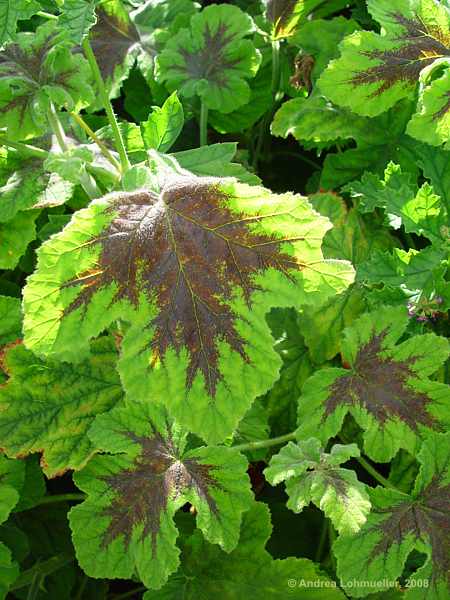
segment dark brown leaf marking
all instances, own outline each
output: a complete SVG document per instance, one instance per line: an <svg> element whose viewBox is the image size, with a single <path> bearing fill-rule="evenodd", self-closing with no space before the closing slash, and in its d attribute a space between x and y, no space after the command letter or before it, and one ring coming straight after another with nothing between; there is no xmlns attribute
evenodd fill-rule
<svg viewBox="0 0 450 600"><path fill-rule="evenodd" d="M266 10L267 19L276 26L277 30L282 29L285 24L289 21L294 10L298 0L269 0L267 3L267 12Z"/></svg>
<svg viewBox="0 0 450 600"><path fill-rule="evenodd" d="M218 518L218 509L215 501L211 494L211 488L223 489L213 476L214 465L203 464L193 459L181 460L179 451L170 434L165 440L155 428L151 425L151 437L140 437L128 432L127 436L143 449L136 459L132 468L104 478L105 482L113 489L116 495L110 506L103 511L103 515L110 516L111 520L102 541L102 547L109 545L116 537L123 536L125 547L130 546L133 530L140 525L143 525L141 540L150 535L152 540L152 554L154 559L157 552L157 541L162 515L166 510L170 499L176 500L185 490L193 490L198 496L206 501L211 512Z"/></svg>
<svg viewBox="0 0 450 600"><path fill-rule="evenodd" d="M419 392L408 384L408 379L416 377L411 368L414 361L413 357L409 362L396 362L389 358L384 358L380 355L382 351L381 344L387 332L374 336L368 343L359 350L352 372L337 379L331 387L329 396L327 400L323 421L342 404L360 406L366 410L382 425L387 421L396 417L409 426L411 430L416 431L419 424L439 431L439 423L427 412L427 405L431 400L427 395Z"/></svg>
<svg viewBox="0 0 450 600"><path fill-rule="evenodd" d="M208 23L205 28L203 47L196 52L191 52L181 47L179 51L185 61L185 66L174 66L171 68L187 73L192 79L203 79L217 84L222 87L226 85L226 71L232 68L238 64L240 60L230 60L226 58L227 46L231 45L236 36L232 33L228 33L228 29L225 23L220 22L214 35L209 28Z"/></svg>
<svg viewBox="0 0 450 600"><path fill-rule="evenodd" d="M388 514L386 520L376 526L376 530L382 532L382 537L373 550L369 560L373 560L378 554L386 555L390 549L392 545L401 543L408 535L412 534L416 540L421 539L431 544L431 558L433 565L433 571L432 578L433 582L443 576L450 585L449 573L450 565L450 485L443 485L440 475L436 475L427 487L423 490L418 499L409 499L394 506L386 509L373 509L374 513L383 514Z"/></svg>
<svg viewBox="0 0 450 600"><path fill-rule="evenodd" d="M170 345L178 351L185 347L190 353L187 380L189 388L198 369L203 373L208 391L213 396L219 376L218 367L218 340L226 342L245 359L244 342L234 326L235 316L226 303L231 298L236 287L240 287L249 305L252 292L256 289L253 280L256 273L272 267L282 271L289 277L289 271L302 268L294 258L281 252L280 245L285 240L266 235L258 235L252 232L251 225L265 217L233 214L227 207L227 197L218 186L216 179L194 178L177 178L165 186L160 195L144 191L118 195L110 208L116 214L107 230L90 242L102 246L98 265L93 271L83 273L77 278L68 282L66 286L83 285L80 294L66 310L66 314L81 306L85 307L97 290L115 283L118 288L112 302L125 298L137 307L140 293L144 293L150 301L157 301L159 314L150 325L155 328L152 345L153 363L163 358Z"/></svg>
<svg viewBox="0 0 450 600"><path fill-rule="evenodd" d="M98 62L103 78L107 79L113 76L116 65L122 64L133 48L140 44L140 37L134 25L129 19L126 21L120 19L116 16L109 14L100 8L97 12L97 22L91 33L91 42L93 50Z"/></svg>
<svg viewBox="0 0 450 600"><path fill-rule="evenodd" d="M450 110L450 92L447 92L443 97L444 101L444 105L442 106L440 110L433 114L432 120L437 121L445 117L445 116Z"/></svg>
<svg viewBox="0 0 450 600"><path fill-rule="evenodd" d="M355 86L380 82L382 84L369 97L375 97L389 89L397 82L402 81L414 85L418 82L420 72L439 58L450 55L450 36L446 35L439 29L426 24L417 15L412 19L408 19L398 14L392 13L391 18L404 28L404 34L398 36L394 41L398 46L389 50L378 50L360 53L372 59L380 61L378 65L369 68L354 75L349 82Z"/></svg>
<svg viewBox="0 0 450 600"><path fill-rule="evenodd" d="M39 46L29 47L25 50L21 48L19 44L10 44L0 52L0 79L12 79L11 90L21 89L21 94L17 95L0 107L0 113L6 113L19 108L19 122L23 124L27 110L32 107L36 93L45 85L57 84L73 90L78 91L70 85L70 77L76 74L76 69L73 67L55 76L47 67L46 61L49 53L57 44L57 34L49 34L48 38ZM15 82L19 80L20 84Z"/></svg>

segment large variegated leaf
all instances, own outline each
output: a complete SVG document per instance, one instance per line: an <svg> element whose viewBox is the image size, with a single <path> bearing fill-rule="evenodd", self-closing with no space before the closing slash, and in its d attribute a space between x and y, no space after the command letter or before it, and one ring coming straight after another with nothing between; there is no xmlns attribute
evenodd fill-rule
<svg viewBox="0 0 450 600"><path fill-rule="evenodd" d="M183 28L174 37L168 41L163 51L156 59L156 73L159 80L167 85L171 91L177 91L183 97L199 96L208 108L228 113L247 103L250 98L250 88L246 80L254 77L259 67L261 56L247 36L255 31L254 24L250 16L241 11L238 7L230 5L216 5L208 7L191 18L189 29Z"/></svg>
<svg viewBox="0 0 450 600"><path fill-rule="evenodd" d="M299 402L299 437L317 436L324 443L339 432L346 414L350 413L363 430L365 451L372 458L380 462L389 461L401 447L415 454L424 436L433 431L441 431L450 425L450 390L447 385L427 379L446 359L450 352L448 340L431 333L412 337L397 345L406 328L408 319L405 308L382 308L376 312L363 315L349 328L345 330L341 348L343 360L349 364L349 369L325 368L316 372L304 385Z"/></svg>
<svg viewBox="0 0 450 600"><path fill-rule="evenodd" d="M90 70L86 60L80 55L75 55L70 51L71 44L62 32L58 33L52 20L37 29L35 33L25 32L18 34L16 43L8 45L0 54L0 126L7 128L8 135L13 139L25 139L43 134L47 129L47 110L49 99L58 107L63 106L71 110L77 110L89 104L94 99L90 83Z"/></svg>
<svg viewBox="0 0 450 600"><path fill-rule="evenodd" d="M286 481L286 491L289 497L287 506L295 512L300 512L312 502L320 508L331 521L340 533L352 533L358 531L365 521L370 510L370 503L364 484L359 482L354 471L339 467L341 463L346 462L352 457L359 456L360 452L356 444L342 445L334 445L329 454L322 451L320 442L316 437L296 443L291 442L283 447L279 453L273 456L265 472L265 476L272 485L276 485L282 481Z"/></svg>
<svg viewBox="0 0 450 600"><path fill-rule="evenodd" d="M53 477L69 469L81 469L96 449L87 436L87 431L97 415L115 406L122 398L122 389L115 367L117 356L112 338L103 337L92 343L91 356L86 360L76 365L52 361L42 361L21 345L10 349L3 363L11 379L0 388L0 432L1 446L8 456L22 456L35 452L42 452L42 466L48 476Z"/></svg>
<svg viewBox="0 0 450 600"><path fill-rule="evenodd" d="M210 600L220 594L220 600L244 600L250 593L252 600L317 600L320 586L320 600L343 600L344 595L334 582L323 574L311 560L291 557L280 560L274 560L265 547L272 531L269 507L262 503L256 503L243 516L239 545L229 555L206 541L198 530L182 542L182 555L181 566L177 573L173 575L162 589L157 591L150 590L145 593L143 600ZM315 582L316 588L308 583Z"/></svg>
<svg viewBox="0 0 450 600"><path fill-rule="evenodd" d="M449 13L440 3L433 0L368 0L368 7L373 16L382 26L381 34L370 31L357 32L347 37L341 45L341 57L331 62L319 81L319 85L323 93L338 105L347 106L359 115L374 116L386 111L403 98L413 98L421 77L426 69L432 68L443 59L448 60L450 53ZM443 132L442 120L437 113L433 122L428 119L432 132L428 137L434 142ZM425 91L423 102L427 104L429 113L430 105L435 107L438 114L446 100L433 101L429 92ZM431 86L438 93L439 84L435 83ZM415 125L412 132L418 132Z"/></svg>
<svg viewBox="0 0 450 600"><path fill-rule="evenodd" d="M365 597L376 589L380 592L393 584L402 575L407 557L414 550L427 555L425 563L410 576L405 600L446 600L450 593L449 569L450 565L450 546L448 533L450 526L450 479L449 462L450 434L432 434L424 443L418 457L421 467L413 492L409 495L396 491L379 487L371 491L372 511L362 529L354 535L340 537L334 545L337 561L337 571L345 590L352 596ZM356 580L358 585L349 585Z"/></svg>
<svg viewBox="0 0 450 600"><path fill-rule="evenodd" d="M312 210L306 199L292 194L275 195L263 188L238 183L234 180L196 177L185 171L171 172L161 181L159 192L147 190L113 194L93 201L89 207L77 213L64 231L41 246L36 273L29 278L24 297L26 345L34 351L74 361L87 351L89 338L97 335L114 320L121 319L132 324L125 332L119 369L126 388L134 401L164 402L182 424L210 441L222 440L231 433L256 396L266 391L277 377L280 359L272 348L273 341L264 316L274 306L300 306L307 302L319 303L344 290L354 277L350 263L323 259L320 247L323 236L330 227L329 221Z"/></svg>
<svg viewBox="0 0 450 600"><path fill-rule="evenodd" d="M83 569L92 577L131 578L136 570L139 576L148 587L159 589L179 565L179 550L176 545L177 531L174 521L175 512L189 501L197 510L196 522L209 542L220 545L226 553L232 551L238 543L242 513L250 507L253 499L247 474L247 461L237 450L223 447L200 447L190 450L186 450L186 433L171 423L165 411L149 404L129 404L125 407L98 417L90 432L94 443L106 451L107 455L94 457L83 471L75 476L77 485L88 494L87 500L70 511L70 522L78 560Z"/></svg>

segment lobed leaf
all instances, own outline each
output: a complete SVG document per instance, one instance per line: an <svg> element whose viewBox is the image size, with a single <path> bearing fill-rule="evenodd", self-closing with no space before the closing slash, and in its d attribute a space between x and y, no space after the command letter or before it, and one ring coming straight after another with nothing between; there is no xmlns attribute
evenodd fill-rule
<svg viewBox="0 0 450 600"><path fill-rule="evenodd" d="M93 99L92 89L90 85L90 69L84 58L71 52L71 46L64 34L56 30L54 22L49 21L37 29L35 33L25 32L17 34L17 42L9 45L0 52L0 126L6 127L8 136L16 140L22 140L38 136L46 132L47 128L46 118L48 105L50 100L58 107L64 106L75 111L90 104Z"/></svg>
<svg viewBox="0 0 450 600"><path fill-rule="evenodd" d="M348 107L358 114L368 116L376 116L395 105L401 99L413 97L420 78L425 69L432 68L437 61L450 55L450 37L448 13L442 5L432 0L368 0L369 11L382 26L382 33L378 34L371 31L357 32L346 38L341 45L341 57L331 63L318 82L322 91L329 99L337 104Z"/></svg>
<svg viewBox="0 0 450 600"><path fill-rule="evenodd" d="M287 599L310 600L317 598L317 589L308 588L306 582L316 582L320 587L321 600L339 600L344 598L342 591L338 589L335 582L323 575L312 561L290 557L275 561L264 547L272 531L269 508L264 503L255 503L243 516L239 545L229 555L204 540L198 531L182 542L182 558L180 570L171 577L166 585L159 591L148 590L144 595L144 600L211 600L219 591L221 600L240 600L250 593L254 600L283 600Z"/></svg>
<svg viewBox="0 0 450 600"><path fill-rule="evenodd" d="M149 587L159 589L179 565L179 551L176 545L177 531L173 518L177 510L189 501L197 510L196 524L209 542L220 545L226 553L232 551L238 543L242 513L250 507L253 499L246 470L248 462L234 449L222 447L200 447L186 451L186 433L170 423L166 410L149 405L129 404L123 408L116 409L98 418L91 429L91 439L109 454L95 457L75 478L78 486L88 494L87 500L70 511L69 516L78 562L91 577L130 578L136 570L143 582Z"/></svg>
<svg viewBox="0 0 450 600"><path fill-rule="evenodd" d="M0 388L0 435L3 449L8 456L22 456L35 452L42 452L42 467L47 476L54 477L69 469L81 469L96 449L87 436L87 432L96 415L110 409L122 400L122 389L115 368L116 354L112 338L102 337L91 344L91 357L76 365L51 361L42 361L22 346L16 346L6 354L5 367L10 376L9 381Z"/></svg>
<svg viewBox="0 0 450 600"><path fill-rule="evenodd" d="M384 307L373 313L364 314L349 328L345 330L342 345L342 360L350 365L349 369L325 368L318 371L305 383L299 402L299 437L317 436L324 443L339 432L346 414L350 413L364 432L364 447L367 455L379 462L388 461L402 448L414 454L424 437L434 431L442 431L449 423L448 403L450 396L448 386L427 378L447 359L450 350L448 340L430 333L412 337L397 345L407 326L406 309Z"/></svg>
<svg viewBox="0 0 450 600"><path fill-rule="evenodd" d="M357 532L365 522L370 509L370 502L364 485L358 481L354 471L338 468L340 464L360 454L356 444L332 446L330 454L321 451L321 442L316 438L311 438L297 443L291 442L282 448L278 454L274 455L264 473L269 482L274 485L286 480L286 491L289 498L286 506L298 514L312 502L320 508L331 521L339 533L348 533Z"/></svg>
<svg viewBox="0 0 450 600"><path fill-rule="evenodd" d="M378 487L370 492L373 507L366 523L359 532L351 536L342 536L333 544L337 560L337 571L344 589L352 596L363 597L372 592L376 581L377 590L381 591L389 586L389 581L396 581L402 574L407 558L414 549L427 555L426 563L409 578L410 583L405 598L409 600L417 600L425 598L432 600L444 600L449 595L449 563L450 551L448 533L450 514L448 499L450 490L449 455L450 434L431 434L424 442L418 457L421 467L414 490L411 495ZM345 585L354 580L361 582L358 586Z"/></svg>
<svg viewBox="0 0 450 600"><path fill-rule="evenodd" d="M169 40L156 60L156 76L159 81L165 83L170 91L177 91L181 96L190 97L198 95L208 108L226 113L231 112L250 100L250 89L246 80L254 77L260 65L261 55L250 40L244 38L254 32L254 25L250 16L241 11L238 7L230 5L214 5L206 8L201 12L191 17L189 29L183 28Z"/></svg>
<svg viewBox="0 0 450 600"><path fill-rule="evenodd" d="M195 177L185 171L174 172L160 168L160 193L147 190L113 194L93 201L87 209L78 212L65 229L41 246L37 271L29 278L24 297L26 345L36 352L76 361L87 349L87 342L118 318L132 323L124 337L119 368L125 387L134 401L164 402L179 423L210 441L222 440L233 431L255 397L265 391L276 379L280 361L272 348L272 338L264 317L272 306L297 306L309 302L322 302L331 295L344 289L352 279L353 271L348 263L323 260L320 248L323 235L330 226L329 221L313 211L305 199L291 194L275 195L262 188L240 184L231 179Z"/></svg>

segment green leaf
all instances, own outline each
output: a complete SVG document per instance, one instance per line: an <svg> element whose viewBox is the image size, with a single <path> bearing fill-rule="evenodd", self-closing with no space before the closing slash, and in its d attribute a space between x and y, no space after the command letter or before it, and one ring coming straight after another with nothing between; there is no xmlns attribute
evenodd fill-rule
<svg viewBox="0 0 450 600"><path fill-rule="evenodd" d="M446 143L446 149L449 149L450 131L450 72L448 69L441 77L431 82L429 86L424 87L420 92L418 106L418 110L413 116L407 128L407 133L413 137L421 141L436 146Z"/></svg>
<svg viewBox="0 0 450 600"><path fill-rule="evenodd" d="M414 198L409 198L402 201L397 197L397 203L391 202L387 204L386 210L400 217L406 232L412 232L427 237L432 243L442 244L447 236L446 233L450 224L446 207L439 196L436 195L432 186L426 181L419 190Z"/></svg>
<svg viewBox="0 0 450 600"><path fill-rule="evenodd" d="M416 155L418 143L405 134L405 129L412 113L412 103L404 101L398 104L392 109L375 118L361 118L361 130L355 129L354 136L357 146L336 154L328 153L324 162L320 183L320 187L327 190L336 189L342 185L362 176L365 171L370 171L382 175L388 163L392 161L401 166L404 171L418 174L417 159Z"/></svg>
<svg viewBox="0 0 450 600"><path fill-rule="evenodd" d="M4 172L7 177L6 181L0 188L1 201L0 208L0 222L6 222L13 218L19 211L34 208L42 208L61 205L72 197L74 186L61 178L58 174L46 172L40 159L19 160L11 159L4 165Z"/></svg>
<svg viewBox="0 0 450 600"><path fill-rule="evenodd" d="M93 93L90 84L91 74L86 60L80 55L71 52L71 43L67 41L64 33L56 32L54 22L49 21L37 29L35 33L25 32L17 34L17 43L8 45L0 54L0 127L6 127L9 138L22 140L41 135L47 131L46 115L49 99L58 107L64 106L68 109L76 111L90 104L93 99Z"/></svg>
<svg viewBox="0 0 450 600"><path fill-rule="evenodd" d="M449 596L448 573L450 556L448 534L449 523L448 498L450 491L449 454L450 438L448 434L432 434L424 442L418 457L421 467L412 495L378 487L371 492L372 510L366 523L356 535L340 537L333 546L337 559L337 571L343 586L351 596L364 597L375 589L380 591L388 587L402 575L407 558L414 549L427 555L426 563L409 578L408 590L405 596L406 600L444 600ZM359 581L359 586L346 586L346 582Z"/></svg>
<svg viewBox="0 0 450 600"><path fill-rule="evenodd" d="M237 548L229 554L210 544L197 532L182 541L182 556L180 569L160 591L147 591L144 595L144 600L210 600L220 594L220 600L240 600L251 596L252 600L317 600L320 585L320 600L341 600L345 597L333 581L324 576L312 561L290 557L282 560L274 560L264 547L272 531L269 508L264 503L254 503L251 509L243 515L241 534ZM315 581L317 588L307 587Z"/></svg>
<svg viewBox="0 0 450 600"><path fill-rule="evenodd" d="M179 551L176 545L177 531L174 521L175 512L189 501L197 510L196 524L208 541L221 546L226 553L232 551L238 543L242 513L250 507L253 499L246 470L247 462L239 452L230 448L209 446L186 450L186 434L175 425L171 425L164 410L148 404L133 403L98 417L91 430L92 441L109 454L94 457L83 471L75 475L77 486L88 494L87 500L70 511L69 515L78 561L87 574L93 577L131 578L136 570L141 580L149 587L159 589L179 565Z"/></svg>
<svg viewBox="0 0 450 600"><path fill-rule="evenodd" d="M311 77L314 84L331 59L336 58L339 54L338 45L344 37L352 33L360 27L356 21L339 16L330 20L320 19L315 18L302 24L298 31L289 39L289 44L299 48L302 54L313 57L314 61Z"/></svg>
<svg viewBox="0 0 450 600"><path fill-rule="evenodd" d="M32 0L1 0L0 5L0 48L6 43L14 40L16 36L17 24L18 20L28 19L36 12L40 10L40 7L38 3Z"/></svg>
<svg viewBox="0 0 450 600"><path fill-rule="evenodd" d="M180 134L184 124L184 111L175 91L166 101L161 108L155 106L147 121L140 124L143 141L147 149L154 149L163 152L167 152L174 143Z"/></svg>
<svg viewBox="0 0 450 600"><path fill-rule="evenodd" d="M268 466L263 473L272 486L286 481L286 489L289 499L287 503L288 508L298 513L312 502L321 509L330 520L339 533L356 533L365 522L370 509L370 502L364 485L358 481L354 471L338 467L341 463L346 462L352 457L359 456L360 452L356 444L332 446L330 453L322 452L320 441L314 437L297 443L291 442L282 448L280 452L272 457Z"/></svg>
<svg viewBox="0 0 450 600"><path fill-rule="evenodd" d="M392 253L375 251L370 259L359 266L357 276L359 281L374 283L381 283L385 285L399 288L403 293L405 298L411 299L416 303L423 299L427 301L433 300L437 296L447 297L445 290L449 288L444 277L448 267L448 253L444 247L429 246L420 251L412 250L406 252L396 248Z"/></svg>
<svg viewBox="0 0 450 600"><path fill-rule="evenodd" d="M320 364L335 357L341 351L342 331L353 323L367 308L367 303L363 289L355 285L347 289L344 293L330 299L320 307L307 306L302 312L300 319L300 327L311 357L315 363Z"/></svg>
<svg viewBox="0 0 450 600"><path fill-rule="evenodd" d="M240 422L237 430L232 440L233 445L242 444L257 441L265 440L270 438L270 428L268 420L268 412L260 399L257 398ZM249 451L250 461L255 461L264 460L268 450L267 447L255 450Z"/></svg>
<svg viewBox="0 0 450 600"><path fill-rule="evenodd" d="M22 456L35 452L42 452L42 467L47 476L53 477L69 469L81 469L96 449L87 436L87 432L96 415L110 409L122 399L122 393L119 378L115 370L116 354L113 341L109 338L104 337L92 343L91 357L76 365L51 361L42 361L22 346L13 347L8 353L5 362L10 378L8 382L0 388L0 435L4 451L10 456Z"/></svg>
<svg viewBox="0 0 450 600"><path fill-rule="evenodd" d="M263 0L266 7L266 17L272 26L272 35L273 39L280 39L288 37L294 33L298 24L301 19L305 19L318 5L323 4L323 0Z"/></svg>
<svg viewBox="0 0 450 600"><path fill-rule="evenodd" d="M234 133L244 131L248 129L258 122L271 107L273 102L271 86L272 74L272 61L271 54L268 50L263 48L261 65L255 77L249 81L250 89L250 97L248 103L241 106L236 110L230 113L224 113L220 111L210 111L208 114L208 124L210 125L220 133Z"/></svg>
<svg viewBox="0 0 450 600"><path fill-rule="evenodd" d="M46 485L43 473L40 467L37 455L28 457L24 462L25 470L23 487L21 491L20 499L14 510L18 512L31 509L40 503L40 501L46 494Z"/></svg>
<svg viewBox="0 0 450 600"><path fill-rule="evenodd" d="M365 220L356 209L344 210L342 215L337 219L333 219L334 205L344 201L337 196L329 193L319 194L311 195L310 199L312 206L322 214L333 220L333 228L325 235L322 246L322 250L326 258L339 258L348 260L357 266L367 259L378 249L384 249L394 246L394 240L386 230L376 223L376 219Z"/></svg>
<svg viewBox="0 0 450 600"><path fill-rule="evenodd" d="M313 371L313 365L302 332L299 313L293 309L272 309L266 318L271 329L271 333L275 340L274 349L279 355L282 361L279 378L274 384L269 392L265 395L264 400L270 419L271 428L273 435L281 435L294 430L296 423L297 401L303 384Z"/></svg>
<svg viewBox="0 0 450 600"><path fill-rule="evenodd" d="M351 35L341 43L341 57L331 63L318 82L323 93L334 103L351 108L357 114L373 117L387 110L404 98L413 98L421 75L425 69L429 69L435 62L450 55L450 38L448 13L442 5L432 0L368 0L369 11L382 26L382 33L378 34L371 31L358 32Z"/></svg>
<svg viewBox="0 0 450 600"><path fill-rule="evenodd" d="M342 345L343 361L349 364L349 369L325 368L318 371L304 384L299 403L299 437L316 436L324 443L340 431L345 415L349 413L363 430L365 453L379 463L388 461L402 448L414 454L426 434L448 427L450 420L449 406L450 392L447 385L427 379L446 359L450 352L448 340L431 333L415 336L397 344L407 327L408 319L405 308L382 307L375 312L364 314L349 328L345 330Z"/></svg>
<svg viewBox="0 0 450 600"><path fill-rule="evenodd" d="M232 162L237 150L237 142L224 142L173 153L172 155L183 168L199 176L228 177L234 177L240 181L251 185L261 183L260 177L246 170L241 164Z"/></svg>
<svg viewBox="0 0 450 600"><path fill-rule="evenodd" d="M65 151L50 153L44 163L44 166L47 170L55 172L66 180L74 184L79 183L81 175L85 173L86 165L94 161L94 153L88 146L79 146L71 147Z"/></svg>
<svg viewBox="0 0 450 600"><path fill-rule="evenodd" d="M32 350L65 360L78 360L87 350L89 340L118 318L128 321L132 326L125 334L119 368L125 388L135 400L163 402L182 425L210 441L219 441L231 434L255 397L266 391L277 377L280 360L272 349L272 338L264 316L274 306L298 306L308 303L319 303L346 288L353 279L353 268L345 262L323 259L320 247L324 233L330 228L329 221L313 211L305 198L291 194L276 195L263 188L241 184L232 179L204 178L158 168L155 173L161 177L159 193L144 190L128 193L117 193L92 201L89 207L75 214L68 227L40 246L37 271L28 280L24 298L26 345Z"/></svg>
<svg viewBox="0 0 450 600"><path fill-rule="evenodd" d="M440 149L434 148L426 144L422 144L414 143L414 153L419 166L422 169L424 177L430 179L435 191L447 205L450 201L450 156L449 152Z"/></svg>
<svg viewBox="0 0 450 600"><path fill-rule="evenodd" d="M21 304L20 299L0 295L0 346L14 341L21 337L22 327Z"/></svg>
<svg viewBox="0 0 450 600"><path fill-rule="evenodd" d="M276 113L271 126L271 131L273 135L286 138L289 134L299 141L312 143L316 145L331 142L338 140L352 139L360 135L365 125L365 119L353 114L349 111L335 106L319 93L314 92L309 98L298 97L283 103Z"/></svg>
<svg viewBox="0 0 450 600"><path fill-rule="evenodd" d="M401 205L413 199L417 192L417 186L410 173L403 173L401 167L390 161L384 172L384 179L380 179L376 174L368 172L364 173L360 181L347 184L343 189L344 192L348 192L353 199L357 201L357 207L359 211L363 213L372 212L378 207L385 209L389 212L390 207Z"/></svg>
<svg viewBox="0 0 450 600"><path fill-rule="evenodd" d="M96 22L95 9L100 0L64 0L61 9L61 13L58 21L61 28L67 31L69 39L76 44L81 44L83 39Z"/></svg>
<svg viewBox="0 0 450 600"><path fill-rule="evenodd" d="M6 597L11 586L17 578L20 571L19 566L16 562L12 560L12 556L10 551L4 544L0 542L0 600L4 600Z"/></svg>
<svg viewBox="0 0 450 600"><path fill-rule="evenodd" d="M208 108L226 113L232 112L250 100L250 88L246 80L254 77L260 65L261 55L250 40L244 38L254 32L254 25L251 17L233 5L215 5L208 7L191 18L189 29L182 29L168 41L163 51L156 59L156 75L158 80L166 84L170 91L177 91L180 95L188 98L198 95Z"/></svg>
<svg viewBox="0 0 450 600"><path fill-rule="evenodd" d="M0 454L0 524L6 521L9 515L19 501L21 491L24 483L25 473L25 465L23 461L10 459Z"/></svg>
<svg viewBox="0 0 450 600"><path fill-rule="evenodd" d="M35 221L39 214L38 210L18 212L13 218L5 223L0 222L0 269L14 269L30 243L36 238L36 232Z"/></svg>

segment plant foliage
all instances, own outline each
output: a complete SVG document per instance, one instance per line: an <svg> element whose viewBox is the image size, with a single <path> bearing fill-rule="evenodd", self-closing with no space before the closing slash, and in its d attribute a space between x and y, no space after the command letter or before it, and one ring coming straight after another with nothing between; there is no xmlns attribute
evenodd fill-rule
<svg viewBox="0 0 450 600"><path fill-rule="evenodd" d="M441 0L0 0L0 600L269 600L302 599L445 600L449 597L450 287L450 1Z"/></svg>

